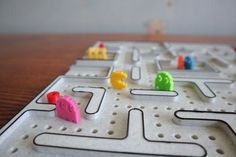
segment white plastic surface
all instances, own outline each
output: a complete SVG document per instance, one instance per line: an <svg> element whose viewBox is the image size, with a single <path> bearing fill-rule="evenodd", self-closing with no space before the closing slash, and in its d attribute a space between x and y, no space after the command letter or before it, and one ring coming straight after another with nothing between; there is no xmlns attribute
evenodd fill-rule
<svg viewBox="0 0 236 157"><path fill-rule="evenodd" d="M120 42L104 42L108 50L109 60L88 60L86 55L71 66L66 75L59 77L44 90L0 130L0 156L35 157L42 156L46 157L79 156L87 157L98 156L170 156L193 156L200 157L204 156L215 157L227 156L228 157L236 157L236 99L235 92L236 68L235 53L228 45L202 45L179 43L168 43ZM69 95L74 98L81 110L81 121L79 125L59 118L55 116L55 106L47 103L46 94L52 91L58 91L63 95ZM154 89L154 82L157 72L163 70L168 71L174 76L174 91L158 91ZM125 81L129 86L123 90L116 90L111 87L109 80L110 73L116 70L123 70L130 76ZM197 62L196 70L177 70L177 58L179 54L194 56ZM95 48L99 43L94 44Z"/></svg>

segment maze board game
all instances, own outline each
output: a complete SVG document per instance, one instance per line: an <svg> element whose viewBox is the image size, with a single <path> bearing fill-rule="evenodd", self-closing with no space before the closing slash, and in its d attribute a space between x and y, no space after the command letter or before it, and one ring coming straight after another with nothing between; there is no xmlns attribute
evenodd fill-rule
<svg viewBox="0 0 236 157"><path fill-rule="evenodd" d="M106 60L89 59L87 53L83 58L76 60L75 64L71 66L65 75L60 76L45 89L0 130L0 156L34 157L69 156L93 157L120 156L128 157L135 156L170 156L219 157L223 156L236 157L236 88L235 84L236 76L236 57L233 49L226 45L212 45L177 43L116 42L104 42L108 51ZM55 105L48 104L46 94L52 91L58 91L63 95L69 95L73 97L81 111L81 122L77 124L58 118L55 113ZM159 91L154 88L155 77L159 71L167 71L171 73L174 79L174 91ZM127 73L128 77L125 81L129 86L123 90L112 89L109 78L112 71L121 70ZM195 56L197 67L193 70L177 70L177 58L179 54ZM93 47L98 47L98 41Z"/></svg>

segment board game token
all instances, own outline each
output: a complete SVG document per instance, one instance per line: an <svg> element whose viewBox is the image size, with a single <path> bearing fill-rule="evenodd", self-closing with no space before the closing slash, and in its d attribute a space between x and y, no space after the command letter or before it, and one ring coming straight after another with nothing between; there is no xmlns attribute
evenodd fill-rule
<svg viewBox="0 0 236 157"><path fill-rule="evenodd" d="M116 72L112 72L110 79L110 81L112 85L113 88L118 89L123 89L127 87L129 85L126 83L122 81L128 77L127 73L126 73L123 71L114 71Z"/></svg>
<svg viewBox="0 0 236 157"><path fill-rule="evenodd" d="M71 96L62 96L57 100L56 107L56 112L57 116L68 121L74 122L75 123L79 123L80 121L80 110L77 105L76 103Z"/></svg>
<svg viewBox="0 0 236 157"><path fill-rule="evenodd" d="M193 57L191 56L186 56L184 62L185 69L193 70L195 67L195 61Z"/></svg>
<svg viewBox="0 0 236 157"><path fill-rule="evenodd" d="M61 94L57 91L52 91L54 92L49 92L47 95L48 103L52 104L56 104L57 101L60 95Z"/></svg>
<svg viewBox="0 0 236 157"><path fill-rule="evenodd" d="M183 55L179 55L178 58L178 69L184 69L184 59Z"/></svg>
<svg viewBox="0 0 236 157"><path fill-rule="evenodd" d="M172 91L174 87L174 84L172 76L169 72L164 71L159 73L158 72L155 82L155 87L157 90L168 91Z"/></svg>

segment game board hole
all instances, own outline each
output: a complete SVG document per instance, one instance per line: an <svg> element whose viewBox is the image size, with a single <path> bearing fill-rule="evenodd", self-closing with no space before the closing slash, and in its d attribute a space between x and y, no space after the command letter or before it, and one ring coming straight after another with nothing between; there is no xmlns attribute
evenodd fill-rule
<svg viewBox="0 0 236 157"><path fill-rule="evenodd" d="M13 148L10 148L10 153L12 153L12 154L17 152L18 150L19 149L15 147L11 147Z"/></svg>
<svg viewBox="0 0 236 157"><path fill-rule="evenodd" d="M171 107L168 107L165 109L170 110L171 110Z"/></svg>
<svg viewBox="0 0 236 157"><path fill-rule="evenodd" d="M183 90L184 93L188 92L186 91L188 90Z"/></svg>
<svg viewBox="0 0 236 157"><path fill-rule="evenodd" d="M92 130L92 133L96 134L98 131L99 130L96 129Z"/></svg>
<svg viewBox="0 0 236 157"><path fill-rule="evenodd" d="M232 94L232 92L230 91L228 91L228 94Z"/></svg>
<svg viewBox="0 0 236 157"><path fill-rule="evenodd" d="M110 124L115 124L115 121L113 119L111 122L110 120Z"/></svg>
<svg viewBox="0 0 236 157"><path fill-rule="evenodd" d="M220 98L225 99L227 98L223 96L223 97Z"/></svg>
<svg viewBox="0 0 236 157"><path fill-rule="evenodd" d="M81 105L81 103L76 103L79 105Z"/></svg>
<svg viewBox="0 0 236 157"><path fill-rule="evenodd" d="M228 103L226 104L231 106L233 104L228 102Z"/></svg>
<svg viewBox="0 0 236 157"><path fill-rule="evenodd" d="M117 112L113 112L112 115L117 115Z"/></svg>
<svg viewBox="0 0 236 157"><path fill-rule="evenodd" d="M52 127L53 126L47 125L45 127L46 130L50 130Z"/></svg>
<svg viewBox="0 0 236 157"><path fill-rule="evenodd" d="M218 94L222 93L220 91L216 91L217 95Z"/></svg>
<svg viewBox="0 0 236 157"><path fill-rule="evenodd" d="M120 93L117 93L117 95L120 95Z"/></svg>
<svg viewBox="0 0 236 157"><path fill-rule="evenodd" d="M22 139L25 140L30 136L26 134L22 136Z"/></svg>
<svg viewBox="0 0 236 157"><path fill-rule="evenodd" d="M159 114L155 114L154 117L160 117L160 115Z"/></svg>
<svg viewBox="0 0 236 157"><path fill-rule="evenodd" d="M129 105L128 104L127 108L131 108L133 106Z"/></svg>
<svg viewBox="0 0 236 157"><path fill-rule="evenodd" d="M220 109L221 112L227 112L223 109Z"/></svg>
<svg viewBox="0 0 236 157"><path fill-rule="evenodd" d="M116 101L119 101L121 99L117 98L116 97Z"/></svg>
<svg viewBox="0 0 236 157"><path fill-rule="evenodd" d="M60 126L60 131L64 131L68 129L67 128L63 126L61 128Z"/></svg>
<svg viewBox="0 0 236 157"><path fill-rule="evenodd" d="M110 130L108 132L109 136L110 135L114 134L114 131Z"/></svg>
<svg viewBox="0 0 236 157"><path fill-rule="evenodd" d="M158 127L161 127L161 123L156 123L157 128Z"/></svg>
<svg viewBox="0 0 236 157"><path fill-rule="evenodd" d="M160 133L158 135L159 138L164 138L164 134Z"/></svg>
<svg viewBox="0 0 236 157"><path fill-rule="evenodd" d="M32 124L31 127L33 128L37 128L38 125L36 124Z"/></svg>
<svg viewBox="0 0 236 157"><path fill-rule="evenodd" d="M159 108L155 106L155 107L152 108L155 110L157 110Z"/></svg>
<svg viewBox="0 0 236 157"><path fill-rule="evenodd" d="M199 136L195 135L190 136L193 138L191 139L197 140L199 138L197 137Z"/></svg>
<svg viewBox="0 0 236 157"><path fill-rule="evenodd" d="M189 94L188 96L187 94L186 98L190 98Z"/></svg>
<svg viewBox="0 0 236 157"><path fill-rule="evenodd" d="M216 152L219 154L223 155L224 153L225 152L221 149L216 149Z"/></svg>
<svg viewBox="0 0 236 157"><path fill-rule="evenodd" d="M119 107L119 105L114 105L115 108Z"/></svg>
<svg viewBox="0 0 236 157"><path fill-rule="evenodd" d="M111 89L111 87L106 87L109 89Z"/></svg>
<svg viewBox="0 0 236 157"><path fill-rule="evenodd" d="M181 135L177 134L176 134L173 136L177 139L180 139L181 137Z"/></svg>
<svg viewBox="0 0 236 157"><path fill-rule="evenodd" d="M77 132L81 132L83 130L81 128L77 128L76 131Z"/></svg>
<svg viewBox="0 0 236 157"><path fill-rule="evenodd" d="M188 103L193 104L195 103L191 101L191 102Z"/></svg>
<svg viewBox="0 0 236 157"><path fill-rule="evenodd" d="M142 106L139 108L143 109L146 107Z"/></svg>
<svg viewBox="0 0 236 157"><path fill-rule="evenodd" d="M213 136L212 136L207 137L211 140L215 140L216 138Z"/></svg>

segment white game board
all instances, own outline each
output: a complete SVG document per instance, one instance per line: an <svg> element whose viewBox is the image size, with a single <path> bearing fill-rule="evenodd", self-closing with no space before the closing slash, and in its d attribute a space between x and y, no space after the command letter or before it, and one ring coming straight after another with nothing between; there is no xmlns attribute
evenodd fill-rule
<svg viewBox="0 0 236 157"><path fill-rule="evenodd" d="M174 43L117 42L104 42L108 50L108 60L89 60L86 53L82 59L77 60L75 64L71 66L66 74L59 77L44 90L0 130L0 156L5 157L11 156L24 157L52 157L73 156L90 157L123 156L127 157L134 156L174 156L215 157L219 156L236 157L236 88L235 84L236 76L236 54L228 45L214 45ZM47 104L46 94L52 91L58 91L63 95L70 95L75 99L82 112L81 122L77 124L55 117L55 105ZM154 83L157 72L165 70L171 73L174 78L174 91L158 91L154 89ZM129 76L127 80L128 88L121 90L113 89L109 81L111 71L124 70ZM197 64L196 70L177 70L177 58L179 54L195 56ZM98 47L98 41L93 47Z"/></svg>

